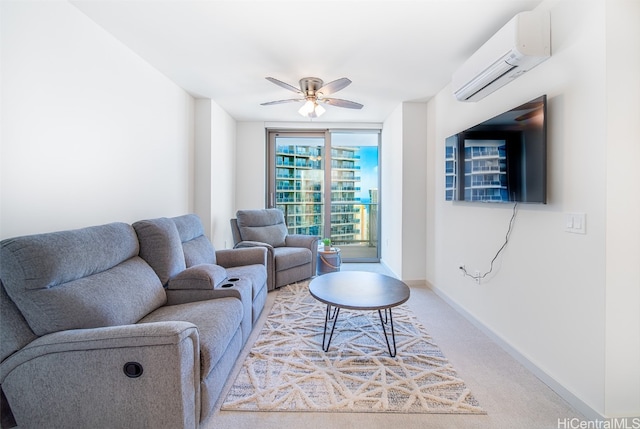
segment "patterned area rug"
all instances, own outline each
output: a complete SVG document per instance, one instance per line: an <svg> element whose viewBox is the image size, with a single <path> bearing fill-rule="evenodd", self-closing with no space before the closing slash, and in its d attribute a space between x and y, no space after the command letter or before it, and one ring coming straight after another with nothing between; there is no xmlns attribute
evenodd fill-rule
<svg viewBox="0 0 640 429"><path fill-rule="evenodd" d="M397 357L390 358L377 312L341 310L329 351L322 352L322 339L326 306L313 298L308 291L308 282L290 285L279 290L274 305L260 334L245 361L221 408L223 410L268 411L440 413L473 414L485 414L456 372L406 305L393 308L393 318L396 335Z"/></svg>

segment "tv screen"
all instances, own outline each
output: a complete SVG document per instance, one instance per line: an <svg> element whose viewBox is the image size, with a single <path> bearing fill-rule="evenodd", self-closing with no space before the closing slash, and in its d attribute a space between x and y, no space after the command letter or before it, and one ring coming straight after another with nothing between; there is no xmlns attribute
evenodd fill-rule
<svg viewBox="0 0 640 429"><path fill-rule="evenodd" d="M505 202L546 203L546 94L447 138L445 142L445 200L450 201Z"/></svg>

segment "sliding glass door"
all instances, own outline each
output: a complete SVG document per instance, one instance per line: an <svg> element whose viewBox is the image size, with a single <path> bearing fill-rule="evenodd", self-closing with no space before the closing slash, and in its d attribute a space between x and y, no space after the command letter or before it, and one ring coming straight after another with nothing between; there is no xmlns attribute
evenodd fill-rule
<svg viewBox="0 0 640 429"><path fill-rule="evenodd" d="M283 132L271 131L269 135L269 174L268 207L279 207L284 212L289 232L314 235L331 238L333 245L340 247L343 261L378 262L379 258L378 238L379 234L379 131L363 131Z"/></svg>
<svg viewBox="0 0 640 429"><path fill-rule="evenodd" d="M324 236L324 210L325 200L324 191L325 139L324 133L309 133L302 135L287 133L271 133L270 138L269 195L268 206L280 208L284 212L287 225L290 233Z"/></svg>

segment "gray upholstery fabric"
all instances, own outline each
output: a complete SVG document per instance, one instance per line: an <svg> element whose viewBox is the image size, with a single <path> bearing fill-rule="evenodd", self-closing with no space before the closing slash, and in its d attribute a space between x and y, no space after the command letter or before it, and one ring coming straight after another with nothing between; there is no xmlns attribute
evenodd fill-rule
<svg viewBox="0 0 640 429"><path fill-rule="evenodd" d="M286 246L291 247L302 247L307 248L311 250L317 250L319 239L319 237L315 236L306 235L298 234L289 234L286 239Z"/></svg>
<svg viewBox="0 0 640 429"><path fill-rule="evenodd" d="M226 268L248 265L266 265L267 261L267 252L263 245L259 247L247 248L225 249L216 251L216 255L218 262L218 264Z"/></svg>
<svg viewBox="0 0 640 429"><path fill-rule="evenodd" d="M252 324L256 323L265 305L267 296L267 274L264 265L247 265L243 266L232 267L227 269L227 274L229 278L238 278L242 281L247 281L250 285L252 319ZM235 287L239 286L237 282Z"/></svg>
<svg viewBox="0 0 640 429"><path fill-rule="evenodd" d="M228 278L237 278L246 279L250 281L252 285L252 300L258 295L265 284L267 279L266 269L256 269L256 265L245 265L243 266L238 266L227 268L226 271ZM257 266L261 268L265 266Z"/></svg>
<svg viewBox="0 0 640 429"><path fill-rule="evenodd" d="M269 291L293 282L306 279L315 275L318 237L298 234L286 234L286 227L282 211L278 209L263 209L261 210L241 210L237 212L237 219L231 219L230 224L234 241L234 249L245 249L259 247L267 248L267 286ZM274 223L284 228L284 243L277 245L266 242L273 233L272 227ZM258 236L259 224L266 224L267 231L261 233L268 237Z"/></svg>
<svg viewBox="0 0 640 429"><path fill-rule="evenodd" d="M188 214L181 216L172 218L179 233L183 248L186 265L187 268L195 265L204 264L216 264L216 253L214 248L210 241L204 234L204 230L201 222L198 216L194 214Z"/></svg>
<svg viewBox="0 0 640 429"><path fill-rule="evenodd" d="M7 294L0 281L0 314L1 318L0 339L0 362L15 352L21 349L32 341L37 337L29 327L25 319Z"/></svg>
<svg viewBox="0 0 640 429"><path fill-rule="evenodd" d="M165 303L166 295L158 278L150 267L138 256L106 271L66 283L56 287L18 294L22 307L22 313L32 329L38 336L67 329L85 329L134 323L142 317Z"/></svg>
<svg viewBox="0 0 640 429"><path fill-rule="evenodd" d="M274 247L284 246L287 233L287 229L282 211L278 209L261 209L257 210L241 210L237 211L237 222L241 237L243 241L255 241L269 244Z"/></svg>
<svg viewBox="0 0 640 429"><path fill-rule="evenodd" d="M13 298L12 290L16 282L20 282L20 287L26 289L41 289L58 285L106 270L138 254L138 240L130 225L122 223L109 224L80 229L26 236L3 240L0 244L0 258L2 262L0 273L9 294ZM95 245L102 242L101 246Z"/></svg>
<svg viewBox="0 0 640 429"><path fill-rule="evenodd" d="M162 307L140 320L140 324L155 322L178 320L190 322L197 326L199 335L201 359L201 378L206 378L225 352L236 331L240 326L243 314L241 300L233 298L221 298L217 299Z"/></svg>
<svg viewBox="0 0 640 429"><path fill-rule="evenodd" d="M188 261L215 260L215 251L204 235L198 216L188 215L172 219L163 218L137 222L135 228L125 224L112 224L78 230L9 239L0 242L0 278L8 293L0 290L2 329L0 383L20 427L167 427L196 428L200 420L208 417L265 301L266 291L265 249L237 250L238 256L224 252L223 260L230 263L245 263L232 282L224 267L207 263L185 268ZM139 378L128 378L122 373L125 362L140 362L145 370ZM165 291L158 273L165 276L170 286L178 289ZM191 260L185 254L187 248L193 250ZM168 293L172 297L170 305L166 305Z"/></svg>
<svg viewBox="0 0 640 429"><path fill-rule="evenodd" d="M311 263L312 253L310 249L297 247L281 247L274 249L275 261L275 268L277 272L302 265Z"/></svg>
<svg viewBox="0 0 640 429"><path fill-rule="evenodd" d="M233 282L225 282L219 285L215 288L203 289L185 289L167 290L168 305L175 305L209 300L227 297L231 297L241 300L243 311L241 326L242 331L243 343L246 342L250 334L254 323L264 307L264 301L261 300L261 296L252 300L252 286L249 280L241 279ZM266 287L263 283L262 290L266 296ZM230 283L232 287L222 287Z"/></svg>
<svg viewBox="0 0 640 429"><path fill-rule="evenodd" d="M233 288L225 290L231 291L239 287L243 292L238 296L242 301L245 312L251 311L243 317L243 337L245 342L248 337L247 319L251 322L256 322L264 307L266 300L267 278L267 251L264 243L260 243L258 247L247 249L226 249L215 251L209 240L204 234L203 226L198 216L194 214L189 214L172 218L179 232L183 247L187 269L214 263L226 269L226 278L238 278L240 282L235 284ZM217 278L213 271L207 276L206 270L216 270L212 268L205 268L191 273L184 273L177 276L177 281L185 283L177 287L172 279L169 284L169 289L179 287L183 289L178 294L176 290L170 290L170 302L181 302L188 299L192 300L207 299L208 294L200 292L212 286L218 287L220 283L221 271ZM247 279L251 284L248 294L239 286ZM189 285L190 282L199 283L199 286Z"/></svg>
<svg viewBox="0 0 640 429"><path fill-rule="evenodd" d="M171 218L171 220L175 223L176 227L179 232L181 241L184 243L204 235L204 228L200 219L196 214L191 213Z"/></svg>
<svg viewBox="0 0 640 429"><path fill-rule="evenodd" d="M235 249L249 248L262 247L266 248L268 251L272 251L274 247L271 245L267 243L256 241L252 241L244 240L237 243L234 248Z"/></svg>
<svg viewBox="0 0 640 429"><path fill-rule="evenodd" d="M213 410L215 404L222 392L225 381L234 368L236 361L242 350L243 345L246 340L243 340L240 330L238 330L227 346L226 352L221 358L206 378L202 377L201 392L202 415L205 416L210 414Z"/></svg>
<svg viewBox="0 0 640 429"><path fill-rule="evenodd" d="M163 285L166 285L169 279L181 272L186 268L182 244L179 233L174 222L170 219L166 218L157 218L159 219L142 220L134 223L133 225L140 243L140 255L154 270L160 279Z"/></svg>
<svg viewBox="0 0 640 429"><path fill-rule="evenodd" d="M165 322L152 324L122 326L88 330L73 330L56 333L40 338L1 364L10 367L1 381L19 427L32 428L124 428L163 427L196 428L200 418L200 366L198 348L198 332L194 324L183 322ZM144 373L138 378L128 378L122 373L125 362L140 362Z"/></svg>
<svg viewBox="0 0 640 429"><path fill-rule="evenodd" d="M266 284L255 296L252 305L252 319L254 326L257 321L266 303L268 290Z"/></svg>
<svg viewBox="0 0 640 429"><path fill-rule="evenodd" d="M216 252L215 252L214 248L209 240L206 236L201 236L183 243L183 246L185 261L187 268L195 265L206 264L217 264Z"/></svg>
<svg viewBox="0 0 640 429"><path fill-rule="evenodd" d="M223 267L211 264L200 264L188 268L171 279L168 284L168 289L174 290L183 289L213 289L227 278L227 272Z"/></svg>
<svg viewBox="0 0 640 429"><path fill-rule="evenodd" d="M156 275L144 261L136 256L138 248L135 232L127 224L111 224L89 228L8 239L0 243L2 264L0 270L0 276L8 294L16 305L35 334L39 336L63 330L110 326L134 323L142 317L165 303L166 295Z"/></svg>
<svg viewBox="0 0 640 429"><path fill-rule="evenodd" d="M299 266L295 267L282 271L277 272L277 279L276 277L278 287L290 284L301 280L302 279L306 279L316 274L312 272L309 264Z"/></svg>

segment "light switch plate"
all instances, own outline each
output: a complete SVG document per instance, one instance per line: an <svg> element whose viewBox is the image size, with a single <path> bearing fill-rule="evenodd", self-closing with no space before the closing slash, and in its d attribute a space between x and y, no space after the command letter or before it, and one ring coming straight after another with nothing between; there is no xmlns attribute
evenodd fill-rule
<svg viewBox="0 0 640 429"><path fill-rule="evenodd" d="M586 234L586 213L565 213L565 231L567 232L579 234Z"/></svg>

